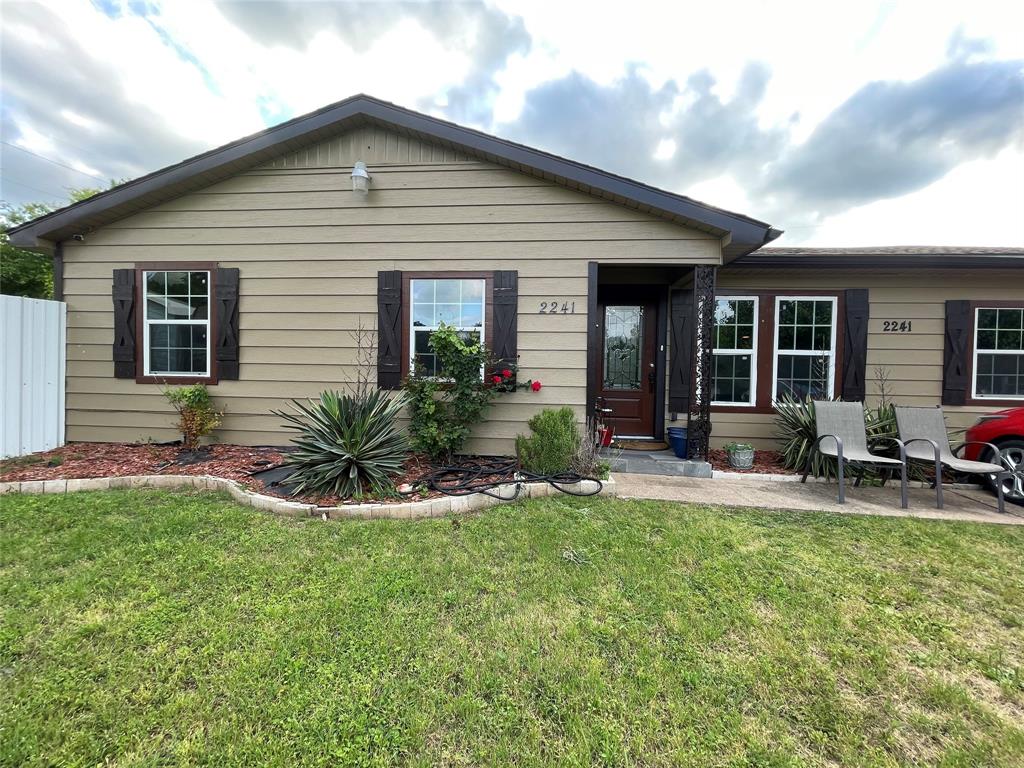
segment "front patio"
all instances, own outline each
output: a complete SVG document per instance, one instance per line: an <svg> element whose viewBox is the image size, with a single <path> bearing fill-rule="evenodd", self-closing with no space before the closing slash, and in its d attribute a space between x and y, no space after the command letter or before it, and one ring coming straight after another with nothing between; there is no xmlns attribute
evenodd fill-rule
<svg viewBox="0 0 1024 768"><path fill-rule="evenodd" d="M1005 514L997 512L995 496L978 486L944 485L944 509L935 509L935 491L927 487L909 488L909 509L900 509L898 488L891 485L884 487L848 487L845 505L836 503L836 484L810 481L805 484L796 481L798 477L766 476L727 476L716 472L714 480L683 476L679 472L671 473L671 469L660 473L615 472L617 493L620 497L702 504L711 503L725 507L807 511L991 523L1024 526L1024 507L1007 504Z"/></svg>

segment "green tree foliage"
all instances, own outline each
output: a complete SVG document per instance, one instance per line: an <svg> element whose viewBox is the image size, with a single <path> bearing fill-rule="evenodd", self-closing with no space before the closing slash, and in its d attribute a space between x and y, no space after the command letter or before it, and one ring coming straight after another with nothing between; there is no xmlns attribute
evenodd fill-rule
<svg viewBox="0 0 1024 768"><path fill-rule="evenodd" d="M0 293L31 298L53 298L53 281L51 256L19 248L10 244L7 230L56 210L59 206L44 202L30 203L15 207L3 201L0 205ZM69 191L68 205L84 200L104 190L97 188L74 188ZM120 182L111 181L110 187Z"/></svg>

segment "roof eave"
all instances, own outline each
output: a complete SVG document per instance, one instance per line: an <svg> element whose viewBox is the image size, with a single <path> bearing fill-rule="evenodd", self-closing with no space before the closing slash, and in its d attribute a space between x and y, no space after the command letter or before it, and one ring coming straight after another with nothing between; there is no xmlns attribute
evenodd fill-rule
<svg viewBox="0 0 1024 768"><path fill-rule="evenodd" d="M849 268L858 269L867 268L878 269L919 268L923 267L953 269L980 268L1010 268L1024 266L1024 256L987 256L983 255L943 256L923 254L889 255L884 254L850 255L821 254L817 255L775 254L761 252L749 254L733 261L730 266L737 268L763 269L804 268Z"/></svg>
<svg viewBox="0 0 1024 768"><path fill-rule="evenodd" d="M723 252L725 260L735 259L754 251L779 235L768 224L588 166L360 94L139 178L10 230L11 243L19 246L41 248L44 241L56 242L89 228L91 221L103 220L104 215L118 217L132 214L131 204L149 196L178 196L215 182L218 171L226 177L266 160L279 152L281 143L316 139L318 134L363 119L375 120L465 147L473 152L494 157L535 170L539 174L548 173L605 194L622 197L660 213L700 224L730 238Z"/></svg>

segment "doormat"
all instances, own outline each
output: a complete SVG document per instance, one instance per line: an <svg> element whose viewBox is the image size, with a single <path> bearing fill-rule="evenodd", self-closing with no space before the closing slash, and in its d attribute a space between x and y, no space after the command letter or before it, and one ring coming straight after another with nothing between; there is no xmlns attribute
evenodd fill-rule
<svg viewBox="0 0 1024 768"><path fill-rule="evenodd" d="M625 450L652 451L664 450L668 448L668 444L663 441L653 440L621 440L615 439L612 447Z"/></svg>

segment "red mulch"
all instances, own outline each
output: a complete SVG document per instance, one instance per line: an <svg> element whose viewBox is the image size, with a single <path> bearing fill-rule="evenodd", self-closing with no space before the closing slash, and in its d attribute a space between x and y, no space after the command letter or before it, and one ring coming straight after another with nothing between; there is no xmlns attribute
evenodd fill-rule
<svg viewBox="0 0 1024 768"><path fill-rule="evenodd" d="M277 450L233 445L213 445L208 448L210 459L192 464L174 464L174 460L182 450L180 445L93 443L75 443L49 451L0 462L0 481L14 481L86 478L161 474L212 475L239 481L249 480L248 472L279 464L284 456Z"/></svg>
<svg viewBox="0 0 1024 768"><path fill-rule="evenodd" d="M730 466L726 450L712 449L709 453L709 459L714 470L721 471L754 474L797 474L796 472L783 466L781 454L777 451L765 450L755 450L754 466L750 469L737 469Z"/></svg>
<svg viewBox="0 0 1024 768"><path fill-rule="evenodd" d="M249 474L276 467L283 462L284 454L277 449L223 444L210 445L208 449L209 458L189 464L174 463L182 450L180 445L97 443L76 443L46 452L0 461L0 482L59 479L72 479L137 475L209 475L234 480L257 492L282 495ZM410 453L405 464L405 472L395 479L396 488L407 484L413 486L433 468L426 457ZM297 497L287 497L302 502L330 506L378 501L398 501L393 497L364 496L360 499L341 499L337 497L305 494ZM410 498L417 500L440 497L441 492L416 493Z"/></svg>

